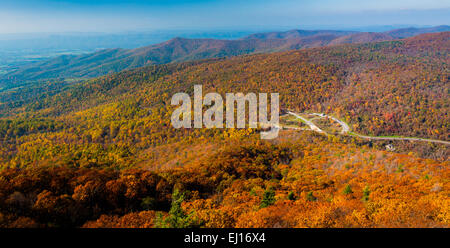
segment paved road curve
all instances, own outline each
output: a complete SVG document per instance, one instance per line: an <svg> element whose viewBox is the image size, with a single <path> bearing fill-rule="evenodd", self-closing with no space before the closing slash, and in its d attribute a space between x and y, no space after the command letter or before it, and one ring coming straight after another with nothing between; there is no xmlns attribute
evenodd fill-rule
<svg viewBox="0 0 450 248"><path fill-rule="evenodd" d="M288 111L287 113L288 113L294 116L299 119L300 119L311 128L311 130L321 133L327 134L322 130L309 120L293 112Z"/></svg>
<svg viewBox="0 0 450 248"><path fill-rule="evenodd" d="M383 137L371 136L363 135L355 133L351 133L351 135L366 139L379 140L396 140L415 141L430 142L435 143L439 143L447 145L450 145L450 142L446 141L431 139L420 138L412 137ZM327 133L315 125L314 123L298 114L291 111L287 111L287 113L292 115L299 119L300 119L305 123L311 128L311 130L321 133L327 134ZM340 133L342 134L346 134L350 132L350 129L348 124L332 116L327 115L322 113L312 113L310 114L315 115L321 117L327 117L332 119L337 122L341 125L342 129Z"/></svg>

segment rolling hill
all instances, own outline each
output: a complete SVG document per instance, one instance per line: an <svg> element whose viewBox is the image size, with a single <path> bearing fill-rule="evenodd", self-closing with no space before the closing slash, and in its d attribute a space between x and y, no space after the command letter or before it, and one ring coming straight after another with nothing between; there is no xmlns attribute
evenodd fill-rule
<svg viewBox="0 0 450 248"><path fill-rule="evenodd" d="M136 113L147 115L138 108L154 109L150 112L166 115L170 110L170 96L181 91L190 91L195 83L203 83L204 91L213 90L223 94L227 92L280 92L281 107L301 112L308 111L324 112L335 115L350 124L352 129L363 134L378 135L398 135L449 140L449 107L447 91L449 86L448 61L450 42L450 32L432 34L425 34L403 40L356 44L348 44L275 53L240 56L224 59L205 60L161 65L154 65L109 75L75 84L56 95L43 95L16 108L4 104L0 112L3 118L17 117L38 118L73 118L79 114L94 127L104 122L109 123L109 118L102 120L103 116L116 115L110 105L128 103L118 109L134 106L129 118L142 118ZM76 126L81 120L71 120ZM96 112L106 112L100 116ZM151 118L160 119L159 115ZM172 136L166 133L164 137ZM92 119L86 118L92 115Z"/></svg>
<svg viewBox="0 0 450 248"><path fill-rule="evenodd" d="M440 27L417 29L419 28L402 29L381 33L374 33L343 31L317 31L295 30L284 32L276 32L255 34L236 40L196 39L175 38L165 42L135 49L107 49L93 53L75 56L65 55L50 60L33 63L23 66L12 72L3 76L0 81L9 82L16 82L26 80L33 80L53 78L86 78L99 76L134 68L155 64L161 64L211 58L227 57L248 54L284 51L298 49L352 43L361 43L379 41L385 41L408 37L422 33L445 31L450 31L450 26L438 26Z"/></svg>

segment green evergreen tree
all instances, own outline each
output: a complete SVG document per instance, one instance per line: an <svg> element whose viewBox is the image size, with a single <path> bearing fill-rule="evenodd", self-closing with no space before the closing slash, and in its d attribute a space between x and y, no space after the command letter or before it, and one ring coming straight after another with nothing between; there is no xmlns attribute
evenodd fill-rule
<svg viewBox="0 0 450 248"><path fill-rule="evenodd" d="M369 200L370 190L369 186L365 186L365 188L363 190L363 197L362 199L365 203L366 202Z"/></svg>
<svg viewBox="0 0 450 248"><path fill-rule="evenodd" d="M267 189L264 193L263 198L260 205L261 208L265 208L266 207L274 204L275 202L275 193L273 189Z"/></svg>
<svg viewBox="0 0 450 248"><path fill-rule="evenodd" d="M172 194L172 199L171 208L169 212L169 216L163 219L161 215L157 216L157 218L155 226L162 228L184 228L195 227L197 226L191 215L185 214L181 206L181 205L185 198L185 194L176 189L175 188Z"/></svg>
<svg viewBox="0 0 450 248"><path fill-rule="evenodd" d="M343 194L348 195L348 194L352 194L353 192L350 185L348 184L347 184L343 191Z"/></svg>
<svg viewBox="0 0 450 248"><path fill-rule="evenodd" d="M293 191L289 192L288 197L288 199L293 201L294 199L295 201L295 196L293 192L291 192Z"/></svg>

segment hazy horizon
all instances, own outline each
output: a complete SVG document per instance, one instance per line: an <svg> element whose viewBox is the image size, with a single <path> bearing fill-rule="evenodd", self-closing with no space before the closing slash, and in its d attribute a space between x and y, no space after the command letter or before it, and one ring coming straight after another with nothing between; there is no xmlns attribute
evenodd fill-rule
<svg viewBox="0 0 450 248"><path fill-rule="evenodd" d="M195 0L149 1L133 0L129 1L119 0L101 0L94 3L86 0L66 0L62 1L50 0L23 0L17 1L3 0L0 12L0 34L41 33L64 33L68 32L95 33L138 32L161 30L187 29L202 30L225 29L261 29L261 31L283 27L287 29L291 28L318 29L324 28L341 29L355 29L359 27L380 26L430 26L445 25L450 23L450 1L433 0L429 1L383 0L375 2L362 2L354 0L332 1L334 0L305 1L283 0L279 1L271 0L256 1L252 0L241 3L236 0Z"/></svg>

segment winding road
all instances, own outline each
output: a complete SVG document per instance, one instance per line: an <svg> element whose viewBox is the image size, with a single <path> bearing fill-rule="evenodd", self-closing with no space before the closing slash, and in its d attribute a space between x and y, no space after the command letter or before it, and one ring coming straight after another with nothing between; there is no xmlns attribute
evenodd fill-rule
<svg viewBox="0 0 450 248"><path fill-rule="evenodd" d="M311 130L321 133L326 133L314 124L314 123L307 119L293 112L289 111L287 113L294 116L299 119L300 119L307 125L311 128Z"/></svg>
<svg viewBox="0 0 450 248"><path fill-rule="evenodd" d="M350 128L348 124L343 121L336 118L332 116L327 115L323 113L308 113L322 118L329 118L335 121L340 124L341 128L342 128L340 134L347 134L361 138L367 139L378 140L395 140L414 141L418 141L435 143L439 143L447 145L450 145L450 142L446 141L431 139L411 137L386 137L372 136L357 134L359 133L350 132ZM303 117L296 113L291 111L287 111L287 113L294 116L299 119L303 122L310 127L310 129L319 133L328 134L316 125L310 120Z"/></svg>
<svg viewBox="0 0 450 248"><path fill-rule="evenodd" d="M361 138L377 140L398 140L417 141L430 142L435 143L439 143L443 144L450 145L450 142L446 141L431 139L420 138L410 137L383 137L371 136L367 136L355 133L352 133L353 136L356 136Z"/></svg>

